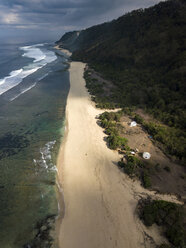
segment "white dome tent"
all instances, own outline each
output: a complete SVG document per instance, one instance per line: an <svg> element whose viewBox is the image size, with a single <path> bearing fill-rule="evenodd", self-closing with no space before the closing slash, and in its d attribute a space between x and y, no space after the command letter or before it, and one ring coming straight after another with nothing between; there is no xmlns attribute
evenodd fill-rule
<svg viewBox="0 0 186 248"><path fill-rule="evenodd" d="M138 124L134 121L132 121L130 125L130 127L134 127Z"/></svg>
<svg viewBox="0 0 186 248"><path fill-rule="evenodd" d="M146 159L150 159L151 155L150 153L146 152L143 153L143 158Z"/></svg>

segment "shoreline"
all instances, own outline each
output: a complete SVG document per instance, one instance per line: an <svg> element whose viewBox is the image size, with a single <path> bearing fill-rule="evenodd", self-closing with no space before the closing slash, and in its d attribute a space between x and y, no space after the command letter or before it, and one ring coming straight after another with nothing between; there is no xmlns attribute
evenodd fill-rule
<svg viewBox="0 0 186 248"><path fill-rule="evenodd" d="M58 47L60 46L59 45L54 46L54 48L58 50L59 50L69 57L73 54L68 50L63 48Z"/></svg>
<svg viewBox="0 0 186 248"><path fill-rule="evenodd" d="M68 123L66 118L65 123L65 130L63 138L62 137L61 142L58 155L57 158L57 165L56 184L56 194L58 205L58 216L56 217L55 228L55 243L58 244L58 236L61 224L65 214L65 208L64 193L62 185L61 177L60 176L62 173L62 167L64 155L64 149L68 134Z"/></svg>
<svg viewBox="0 0 186 248"><path fill-rule="evenodd" d="M83 76L85 64L78 62L71 62L69 71L70 73L70 89L67 100L66 111L66 128L65 135L62 141L57 161L58 173L58 181L64 192L63 209L63 214L59 216L56 225L57 234L60 248L81 248L85 247L93 248L97 247L104 248L112 247L139 248L147 245L148 241L144 233L154 237L153 238L159 245L164 239L154 227L147 229L140 221L136 215L136 206L139 199L148 195L158 199L167 199L177 202L176 197L171 195L160 195L153 191L150 192L142 187L139 182L133 181L120 171L116 165L120 158L118 152L108 149L104 140L105 135L102 128L97 125L95 116L105 111L95 108L85 87L85 82Z"/></svg>

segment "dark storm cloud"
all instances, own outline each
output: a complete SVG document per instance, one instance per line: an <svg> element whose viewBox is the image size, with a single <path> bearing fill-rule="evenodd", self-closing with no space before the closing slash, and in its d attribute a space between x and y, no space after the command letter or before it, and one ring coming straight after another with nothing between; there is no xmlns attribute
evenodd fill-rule
<svg viewBox="0 0 186 248"><path fill-rule="evenodd" d="M38 30L48 30L48 36L51 32L53 36L54 32L55 33L65 32L66 30L79 29L106 21L111 20L125 13L134 9L148 7L154 4L159 2L159 0L67 0L0 0L0 37L2 36L2 32L6 33L9 29L16 33L18 29L21 30L26 29L28 33L28 29L32 30L32 32L36 32Z"/></svg>

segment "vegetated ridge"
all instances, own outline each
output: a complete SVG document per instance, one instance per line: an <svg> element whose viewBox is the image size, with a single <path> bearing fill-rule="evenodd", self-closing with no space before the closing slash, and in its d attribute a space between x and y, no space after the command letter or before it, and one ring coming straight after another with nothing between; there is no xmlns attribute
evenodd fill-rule
<svg viewBox="0 0 186 248"><path fill-rule="evenodd" d="M116 20L89 28L81 31L76 31L67 33L56 43L73 52L72 59L82 61L87 63L107 79L111 80L115 87L110 96L96 94L96 102L102 107L111 105L123 107L141 107L172 129L167 131L171 134L170 140L165 130L155 131L160 133L159 140L168 144L169 148L170 154L177 156L179 159L184 160L186 143L185 126L186 121L185 102L186 97L185 93L186 59L186 2L182 0L171 0L157 4L147 9L141 9L133 11L122 16Z"/></svg>

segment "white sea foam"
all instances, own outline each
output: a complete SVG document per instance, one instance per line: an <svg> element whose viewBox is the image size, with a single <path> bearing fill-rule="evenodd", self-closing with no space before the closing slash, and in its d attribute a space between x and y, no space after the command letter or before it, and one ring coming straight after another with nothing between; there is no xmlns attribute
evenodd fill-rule
<svg viewBox="0 0 186 248"><path fill-rule="evenodd" d="M23 94L31 89L36 86L37 82L41 81L43 79L47 76L48 76L50 72L49 72L45 74L39 78L37 80L35 83L27 87L20 90L20 93L19 93L10 99L10 101L12 101L19 97L19 96Z"/></svg>
<svg viewBox="0 0 186 248"><path fill-rule="evenodd" d="M44 63L49 63L53 61L57 58L55 54L54 53L54 52L46 50L47 51L42 51L39 47L43 46L43 44L37 44L39 45L27 46L26 46L19 48L25 52L22 56L30 58L33 58L35 63L36 62L42 61Z"/></svg>
<svg viewBox="0 0 186 248"><path fill-rule="evenodd" d="M10 77L12 77L16 76L22 72L22 69L17 70L13 71L10 73Z"/></svg>
<svg viewBox="0 0 186 248"><path fill-rule="evenodd" d="M41 158L38 160L34 159L33 161L36 167L37 166L39 165L39 169L45 168L43 169L45 169L49 172L50 171L57 171L57 170L56 166L52 163L51 151L53 148L56 142L55 140L53 141L51 141L45 144L45 146L41 148L40 149Z"/></svg>
<svg viewBox="0 0 186 248"><path fill-rule="evenodd" d="M1 82L0 87L0 95L1 95L10 89L16 86L25 78L29 75L35 72L42 67L40 66L41 67L36 67L32 69L24 70L23 69L17 70L17 73L13 72L11 72L11 75L7 77L3 78L4 82Z"/></svg>
<svg viewBox="0 0 186 248"><path fill-rule="evenodd" d="M39 78L38 77L38 81L42 80L43 79L47 76L48 76L50 72L49 72L45 74Z"/></svg>
<svg viewBox="0 0 186 248"><path fill-rule="evenodd" d="M0 85L4 84L6 81L7 79L7 81L12 79L10 78L13 78L20 74L22 71L22 69L17 70L13 71L9 74L10 75L2 79L0 79Z"/></svg>
<svg viewBox="0 0 186 248"><path fill-rule="evenodd" d="M19 94L10 99L10 101L12 101L19 97L19 96L23 94L34 87L35 87L36 83L35 81L35 83L27 88L23 89Z"/></svg>
<svg viewBox="0 0 186 248"><path fill-rule="evenodd" d="M53 62L57 58L54 52L48 50L44 50L44 51L37 47L41 47L45 44L35 44L37 45L27 46L26 46L19 48L25 52L22 56L34 59L33 62L30 63L26 66L17 70L12 71L9 75L1 79L0 80L0 95L1 95L7 91L21 83L24 78L35 72L47 64ZM21 94L22 94L28 90L22 91ZM31 89L30 86L26 89ZM16 96L15 99L17 98Z"/></svg>
<svg viewBox="0 0 186 248"><path fill-rule="evenodd" d="M26 52L22 55L23 57L34 58L34 62L37 62L45 59L46 57L46 55L38 48L31 46L28 46L24 47L19 48L24 51Z"/></svg>

